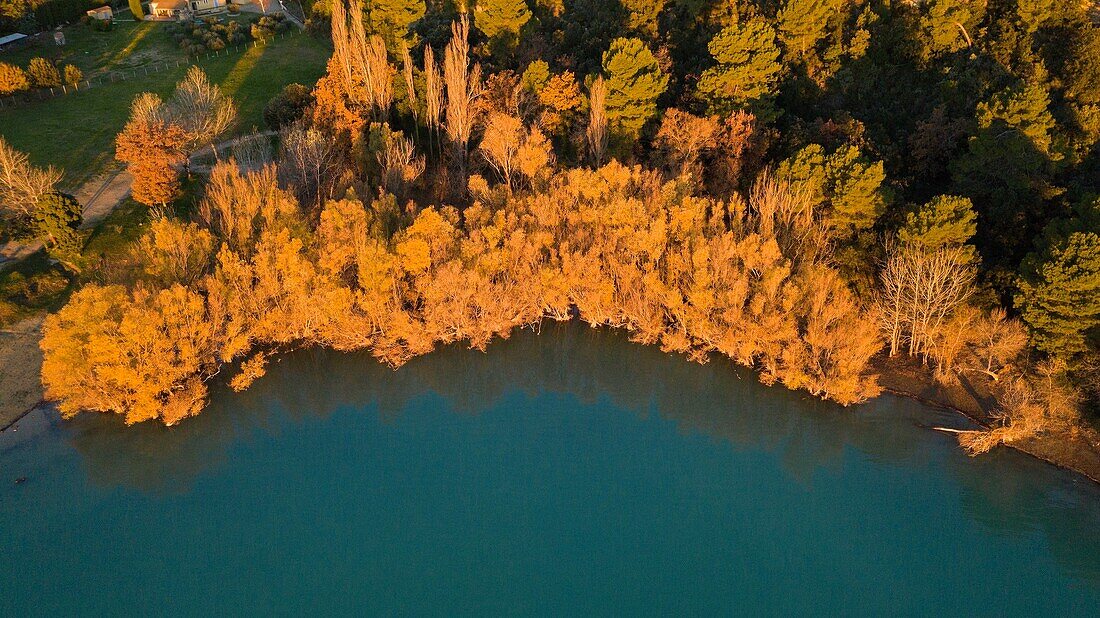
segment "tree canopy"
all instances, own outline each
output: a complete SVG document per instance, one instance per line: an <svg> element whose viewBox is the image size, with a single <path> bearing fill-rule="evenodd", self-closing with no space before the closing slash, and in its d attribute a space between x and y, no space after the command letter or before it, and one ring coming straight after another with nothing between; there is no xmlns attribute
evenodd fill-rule
<svg viewBox="0 0 1100 618"><path fill-rule="evenodd" d="M606 80L607 98L607 114L611 125L629 135L636 135L647 122L657 115L657 100L665 91L670 80L661 69L654 55L640 39L619 38L613 41L610 48L603 54L603 73Z"/></svg>
<svg viewBox="0 0 1100 618"><path fill-rule="evenodd" d="M780 51L776 43L776 32L765 19L755 18L750 20L724 28L711 41L708 48L717 65L706 70L699 79L698 88L700 98L705 101L712 112L727 113L738 107L746 107L757 101L775 95L782 68L779 59Z"/></svg>

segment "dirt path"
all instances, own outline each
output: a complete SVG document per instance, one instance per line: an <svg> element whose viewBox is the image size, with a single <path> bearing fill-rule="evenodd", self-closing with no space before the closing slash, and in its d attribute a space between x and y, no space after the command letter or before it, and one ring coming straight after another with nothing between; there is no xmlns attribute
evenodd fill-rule
<svg viewBox="0 0 1100 618"><path fill-rule="evenodd" d="M91 229L112 213L130 194L133 177L125 168L113 168L99 174L79 187L73 196L83 205L83 218L82 229ZM0 245L0 271L15 264L38 251L42 246L41 241L25 242L11 241ZM251 139L268 138L276 133L270 130L258 133L240 136L217 144L214 149L223 157L236 144ZM205 159L211 158L211 150L209 146L198 150L190 156L191 171L200 173L208 172L210 166L204 163Z"/></svg>
<svg viewBox="0 0 1100 618"><path fill-rule="evenodd" d="M83 184L77 191L74 197L83 205L83 222L81 227L85 229L91 228L104 219L129 195L133 178L126 169L111 169Z"/></svg>
<svg viewBox="0 0 1100 618"><path fill-rule="evenodd" d="M42 360L42 353L39 346L44 315L38 315L21 321L8 329L0 330L0 431L7 428L43 400L43 392L40 379Z"/></svg>

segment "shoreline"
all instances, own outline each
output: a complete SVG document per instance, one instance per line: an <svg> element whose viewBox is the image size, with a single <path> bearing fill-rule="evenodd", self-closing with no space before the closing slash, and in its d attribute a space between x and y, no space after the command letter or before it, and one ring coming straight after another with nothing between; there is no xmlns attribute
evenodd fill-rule
<svg viewBox="0 0 1100 618"><path fill-rule="evenodd" d="M0 433L6 433L29 414L46 403L40 383L41 351L38 346L41 336L41 326L44 314L25 319L2 334L12 336L0 341L0 359L5 367L19 367L21 371L0 374ZM971 384L965 383L950 388L935 382L928 374L927 369L911 359L901 358L892 359L879 355L872 363L884 393L906 398L928 406L951 411L982 427L989 427L989 411L985 406L984 398ZM1083 435L1039 438L1003 445L1061 469L1074 473L1100 485L1100 449ZM20 332L20 326L29 328Z"/></svg>

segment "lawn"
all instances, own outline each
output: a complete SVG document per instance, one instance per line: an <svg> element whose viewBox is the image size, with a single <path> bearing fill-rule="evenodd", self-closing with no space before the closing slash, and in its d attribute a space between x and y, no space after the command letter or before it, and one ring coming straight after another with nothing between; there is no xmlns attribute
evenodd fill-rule
<svg viewBox="0 0 1100 618"><path fill-rule="evenodd" d="M130 102L140 92L154 92L166 98L190 65L185 63L180 66L128 80L101 85L76 93L5 110L0 115L0 132L16 149L26 152L37 165L52 164L65 170L64 186L71 191L112 165L114 154L113 140L127 120ZM238 134L263 126L262 113L264 104L285 85L294 82L312 84L323 74L330 51L328 43L296 31L277 38L264 46L248 48L242 52L194 61L236 101L239 111ZM112 32L100 33L78 26L66 30L70 43L65 49L63 61L76 63L89 74L106 69L133 68L186 56L170 42L160 23L122 23ZM22 49L27 58L4 57L5 61L23 61L43 52Z"/></svg>
<svg viewBox="0 0 1100 618"><path fill-rule="evenodd" d="M172 58L183 58L183 52L176 49L169 37L162 31L164 24L153 22L116 21L113 30L106 32L98 32L87 26L79 24L65 28L66 46L55 46L49 36L42 37L39 43L30 47L3 53L0 60L26 67L33 57L44 57L61 65L73 64L81 70L86 78L110 70L136 69Z"/></svg>

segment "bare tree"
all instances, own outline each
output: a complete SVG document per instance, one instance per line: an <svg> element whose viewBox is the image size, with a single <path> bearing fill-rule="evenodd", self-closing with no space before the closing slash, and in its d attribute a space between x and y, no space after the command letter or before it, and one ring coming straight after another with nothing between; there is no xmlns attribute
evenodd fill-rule
<svg viewBox="0 0 1100 618"><path fill-rule="evenodd" d="M303 204L319 207L324 201L332 196L343 175L344 161L341 150L331 138L320 130L295 125L283 131L281 137L281 153L278 169L280 179L284 185L291 188Z"/></svg>
<svg viewBox="0 0 1100 618"><path fill-rule="evenodd" d="M698 163L702 153L714 147L720 127L718 117L704 118L674 108L666 111L656 138L656 143L664 152L675 173L690 173L698 175L700 171Z"/></svg>
<svg viewBox="0 0 1100 618"><path fill-rule="evenodd" d="M989 315L977 321L972 332L978 353L984 365L977 369L995 381L999 380L1000 376L1025 349L1028 341L1026 329L1018 320L1009 318L1004 309L998 307L991 311Z"/></svg>
<svg viewBox="0 0 1100 618"><path fill-rule="evenodd" d="M184 129L188 137L188 153L211 144L231 127L236 118L236 110L232 99L224 94L218 86L210 82L204 72L198 66L193 66L188 71L183 81L179 84L168 104L169 113L173 122Z"/></svg>
<svg viewBox="0 0 1100 618"><path fill-rule="evenodd" d="M589 121L586 134L587 147L594 166L598 167L602 165L608 143L608 133L606 109L606 89L603 77L599 76L591 85L589 95Z"/></svg>
<svg viewBox="0 0 1100 618"><path fill-rule="evenodd" d="M33 166L26 155L14 149L0 135L0 213L6 219L10 218L25 219L32 215L40 197L53 190L62 177L62 173L51 166L44 169Z"/></svg>
<svg viewBox="0 0 1100 618"><path fill-rule="evenodd" d="M883 325L890 343L891 355L896 354L906 342L909 354L913 356L922 355L926 359L934 343L934 336L954 310L965 302L973 292L974 270L965 252L956 247L945 247L932 251L919 246L901 245L890 251L880 278L882 283L878 305L883 317Z"/></svg>
<svg viewBox="0 0 1100 618"><path fill-rule="evenodd" d="M270 135L253 131L253 132L234 141L230 150L230 156L243 171L251 171L260 169L273 162L273 150Z"/></svg>
<svg viewBox="0 0 1100 618"><path fill-rule="evenodd" d="M384 148L376 154L381 172L382 184L386 191L403 198L407 196L407 190L423 173L426 167L425 160L422 156L417 156L413 142L399 132L390 132L386 134Z"/></svg>

